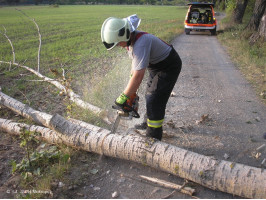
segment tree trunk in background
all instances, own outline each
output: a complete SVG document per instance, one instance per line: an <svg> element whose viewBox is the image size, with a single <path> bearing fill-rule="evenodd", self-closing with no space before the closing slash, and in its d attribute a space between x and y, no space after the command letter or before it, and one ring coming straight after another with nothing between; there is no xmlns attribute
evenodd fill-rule
<svg viewBox="0 0 266 200"><path fill-rule="evenodd" d="M262 21L262 16L263 16L265 12L266 0L256 0L255 5L253 12L253 13L249 22L246 28L247 29L253 31L257 31L259 27L260 23L261 19ZM264 18L264 22L265 24L265 20Z"/></svg>
<svg viewBox="0 0 266 200"><path fill-rule="evenodd" d="M258 30L259 35L264 38L265 41L266 39L266 10L265 8L264 14L261 19L260 24Z"/></svg>
<svg viewBox="0 0 266 200"><path fill-rule="evenodd" d="M243 17L248 3L248 0L237 0L236 8L233 10L232 17L232 22L237 24L241 24L242 22Z"/></svg>
<svg viewBox="0 0 266 200"><path fill-rule="evenodd" d="M255 32L250 36L249 41L250 45L252 45L260 39L262 39L262 41L263 43L266 39L266 9L264 9L264 14L261 19L260 22L258 29L259 30Z"/></svg>
<svg viewBox="0 0 266 200"><path fill-rule="evenodd" d="M110 134L110 131L102 128L80 122L67 120L57 114L53 116L35 110L0 92L0 104L9 107L16 106L12 110L20 114L35 120L40 124L47 126L47 132L41 132L41 139L55 143L61 143L87 151L108 156L132 161L158 169L197 183L214 190L218 190L243 197L248 198L266 198L266 170L228 161L219 160L211 157L202 155L162 142L149 138L139 136L135 134L122 135L114 134ZM18 135L22 126L9 120L0 119L0 129L4 130L11 133L16 131ZM41 129L40 127L26 127L31 128L37 131Z"/></svg>

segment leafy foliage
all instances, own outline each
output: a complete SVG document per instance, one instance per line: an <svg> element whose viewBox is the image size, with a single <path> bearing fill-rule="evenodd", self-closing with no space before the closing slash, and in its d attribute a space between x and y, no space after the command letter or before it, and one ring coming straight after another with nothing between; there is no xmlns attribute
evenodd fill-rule
<svg viewBox="0 0 266 200"><path fill-rule="evenodd" d="M30 154L30 160L26 158L23 158L21 162L17 163L14 161L11 162L12 167L12 171L13 173L17 172L21 172L22 178L26 179L31 176L41 176L47 167L55 163L61 162L66 163L70 157L68 154L64 154L55 146L51 146L47 149L43 149L39 151L35 151Z"/></svg>
<svg viewBox="0 0 266 200"><path fill-rule="evenodd" d="M48 146L46 149L46 144L43 144L39 146L39 150L34 150L35 144L38 144L39 142L36 138L37 134L39 133L29 131L24 128L22 128L21 135L20 134L21 141L20 146L25 149L26 153L26 157L24 157L20 163L16 163L13 159L11 162L12 169L12 173L19 172L20 172L23 178L26 179L32 176L41 176L45 169L49 166L55 163L61 162L66 163L70 157L69 154L65 154L60 151L56 146Z"/></svg>

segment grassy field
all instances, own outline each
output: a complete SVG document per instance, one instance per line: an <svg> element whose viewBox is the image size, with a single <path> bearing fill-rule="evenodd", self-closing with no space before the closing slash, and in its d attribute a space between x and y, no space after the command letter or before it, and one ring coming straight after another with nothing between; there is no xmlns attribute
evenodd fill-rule
<svg viewBox="0 0 266 200"><path fill-rule="evenodd" d="M183 22L186 11L186 7L156 6L106 6L102 5L88 6L76 5L78 6L58 6L60 7L47 6L0 7L0 32L4 32L3 26L6 28L8 37L10 38L14 46L16 55L16 62L23 63L28 66L36 69L37 65L37 55L39 42L37 29L32 21L27 16L35 19L39 26L42 37L42 43L40 65L40 71L47 76L53 77L53 73L49 72L49 67L60 71L62 66L68 72L67 76L72 78L72 84L76 92L85 95L85 99L103 107L105 103L100 99L104 98L102 92L110 89L102 88L110 83L103 82L100 87L98 83L102 81L102 76L104 76L111 70L119 71L124 73L125 67L121 71L121 65L128 65L131 63L120 61L126 55L119 47L112 51L107 51L101 43L100 32L101 26L104 20L110 16L121 17L126 17L132 14L137 14L142 20L140 29L156 35L167 41L172 39L183 31ZM26 91L26 88L35 88L40 86L40 84L27 81L29 79L36 79L36 77L27 76L18 79L17 75L26 72L22 70L18 70L8 71L9 65L0 65L0 71L10 78L8 86L0 82L4 91L13 96L18 87L26 94L30 94ZM7 61L12 61L12 56L11 48L6 38L0 34L0 60ZM94 89L95 81L98 86Z"/></svg>
<svg viewBox="0 0 266 200"><path fill-rule="evenodd" d="M42 53L41 65L45 68L68 62L75 64L79 64L86 60L94 58L102 58L109 55L101 43L100 34L101 25L106 18L111 16L124 17L136 13L142 20L140 28L151 33L159 36L166 40L170 40L183 29L183 22L186 9L180 7L138 6L62 6L58 7L40 6L34 6L32 7L17 7L30 17L35 19L39 26L42 36ZM7 29L7 33L14 45L16 53L16 60L22 62L26 59L29 65L34 64L37 55L38 41L38 35L34 24L25 16L14 7L1 7L0 18L1 32L3 32L2 25ZM0 56L2 60L11 60L11 50L7 41L4 37L0 37L0 42L1 46L0 51Z"/></svg>

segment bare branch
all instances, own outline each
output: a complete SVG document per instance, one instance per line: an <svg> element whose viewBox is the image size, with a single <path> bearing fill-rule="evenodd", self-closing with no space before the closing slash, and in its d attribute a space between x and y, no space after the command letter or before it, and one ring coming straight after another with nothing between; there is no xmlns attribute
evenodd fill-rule
<svg viewBox="0 0 266 200"><path fill-rule="evenodd" d="M39 37L39 41L38 56L38 71L37 69L38 73L40 69L40 60L41 46L42 43L41 38L40 30L38 25L35 20L34 18L33 21L35 24L38 31Z"/></svg>
<svg viewBox="0 0 266 200"><path fill-rule="evenodd" d="M24 96L30 106L31 103L27 97L23 92L18 89L19 92Z"/></svg>
<svg viewBox="0 0 266 200"><path fill-rule="evenodd" d="M22 81L31 82L47 82L44 80L24 80ZM21 79L17 79L15 80L19 80Z"/></svg>
<svg viewBox="0 0 266 200"><path fill-rule="evenodd" d="M99 114L104 114L104 110L100 108L88 103L83 101L80 97L80 96L73 92L73 90L67 88L58 81L45 76L31 68L27 66L19 64L20 63L11 63L14 65L25 69L31 72L37 76L45 81L50 83L57 87L59 89L63 91L70 99L72 101L78 105L76 106L78 106L84 109L87 109L98 115ZM103 118L103 120L109 124L110 124L110 122L105 115ZM0 63L9 64L9 62L4 61L0 61Z"/></svg>
<svg viewBox="0 0 266 200"><path fill-rule="evenodd" d="M0 33L6 37L9 42L10 45L12 49L13 59L13 63L15 63L15 52L14 47L11 40L9 38L6 33L7 33L7 31L5 27L3 26L5 32L4 33L0 32Z"/></svg>
<svg viewBox="0 0 266 200"><path fill-rule="evenodd" d="M167 195L161 199L166 199L170 197L176 192L180 192L182 189L183 191L183 189L185 186L187 182L187 179L181 186L178 190L175 190L168 195Z"/></svg>
<svg viewBox="0 0 266 200"><path fill-rule="evenodd" d="M41 39L42 37L40 33L40 30L38 25L34 18L31 18L25 13L23 11L16 8L17 11L21 12L21 13L32 21L33 21L33 22L35 25L37 29L39 37L39 45L38 52L38 56L37 67L38 65L37 69L37 72L41 71L40 70L40 55L41 51L42 39Z"/></svg>
<svg viewBox="0 0 266 200"><path fill-rule="evenodd" d="M13 63L13 65L23 68L31 72L45 81L51 83L61 90L62 90L66 93L67 93L66 88L61 84L57 81L53 79L47 77L38 72L33 69L29 67L24 65L20 65L19 63ZM4 61L0 61L0 63L2 63L9 64L9 63Z"/></svg>
<svg viewBox="0 0 266 200"><path fill-rule="evenodd" d="M63 80L66 80L65 75L65 71L63 67L61 68L62 70L62 74Z"/></svg>
<svg viewBox="0 0 266 200"><path fill-rule="evenodd" d="M142 175L139 175L139 177L145 180L150 181L150 182L155 183L167 188L171 188L177 190L175 191L179 191L185 194L191 195L192 196L195 191L196 190L190 187L185 187L185 186L187 182L185 181L183 185L180 185L169 182L156 178L146 176Z"/></svg>

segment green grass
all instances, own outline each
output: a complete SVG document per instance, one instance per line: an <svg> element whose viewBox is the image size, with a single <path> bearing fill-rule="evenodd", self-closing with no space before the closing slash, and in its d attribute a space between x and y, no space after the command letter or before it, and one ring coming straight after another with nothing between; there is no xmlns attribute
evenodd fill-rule
<svg viewBox="0 0 266 200"><path fill-rule="evenodd" d="M72 78L72 86L77 93L78 90L80 95L87 94L86 100L95 102L98 106L103 106L104 102L101 99L103 95L98 92L110 90L110 88L99 88L98 83L105 80L101 79L110 71L116 67L121 67L126 68L120 63L121 58L126 57L125 50L117 48L111 51L107 51L101 41L100 32L103 21L111 16L124 18L132 14L137 14L142 20L139 29L156 35L169 42L178 34L183 33L183 23L186 11L186 7L164 6L133 6L93 5L77 5L75 6L58 6L60 7L40 6L4 7L0 7L0 30L3 34L3 26L7 29L7 34L11 40L14 46L16 54L16 62L22 63L35 69L37 68L38 37L38 33L34 24L31 20L15 8L17 8L22 11L28 16L35 19L39 26L42 37L42 44L40 66L40 70L44 75L54 78L53 74L49 72L49 68L56 68L60 72L62 65L67 72L67 76ZM33 76L29 76L17 77L21 74L25 73L25 70L20 70L8 71L9 66L1 64L0 71L5 73L4 79L0 83L5 91L9 91L9 95L14 95L18 87L24 91L29 92L24 88L38 88L41 84L29 82L28 79L37 79ZM6 38L0 34L0 60L7 61L12 61L12 55L11 48ZM130 66L130 61L127 57L128 61L123 64ZM97 90L94 88L95 84L96 79ZM5 80L9 84L2 84ZM106 82L100 85L107 86ZM13 81L18 79L22 79L22 81ZM116 90L122 89L122 86ZM115 91L114 95L118 95Z"/></svg>
<svg viewBox="0 0 266 200"><path fill-rule="evenodd" d="M167 40L171 40L183 27L183 22L185 9L177 7L145 6L61 6L57 8L46 6L29 6L25 7L17 7L30 17L35 19L39 26L42 36L42 41L41 64L44 71L49 67L56 66L67 62L75 65L80 64L91 59L96 58L100 59L107 56L109 57L111 53L106 51L101 43L100 33L101 25L106 18L112 16L121 17L125 17L132 14L137 13L142 20L140 28L144 30L157 35ZM16 60L20 62L28 61L25 63L31 66L36 64L38 44L38 35L34 24L24 15L13 7L2 7L0 10L0 25L6 27L8 35L12 41L16 52ZM11 60L12 56L9 44L5 38L1 36L0 41L1 46L0 51L0 56L1 60Z"/></svg>

